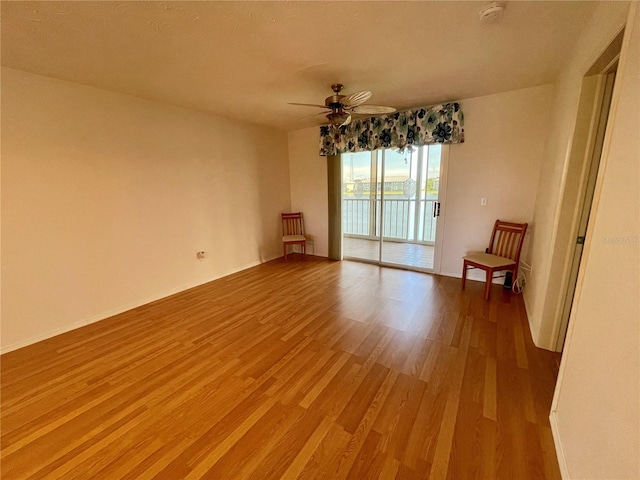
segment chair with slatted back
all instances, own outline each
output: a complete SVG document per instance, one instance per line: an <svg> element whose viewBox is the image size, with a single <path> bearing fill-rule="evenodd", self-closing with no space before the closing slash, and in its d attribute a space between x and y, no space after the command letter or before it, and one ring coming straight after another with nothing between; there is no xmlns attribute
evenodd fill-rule
<svg viewBox="0 0 640 480"><path fill-rule="evenodd" d="M485 300L489 300L490 290L494 272L508 271L512 271L514 282L517 277L519 260L524 238L528 224L524 224L505 222L498 220L495 222L488 249L483 253L471 253L463 258L462 289L465 288L467 269L472 268L483 269L486 273Z"/></svg>
<svg viewBox="0 0 640 480"><path fill-rule="evenodd" d="M285 261L287 261L287 247L290 245L300 245L302 253L303 259L306 252L306 238L304 232L304 224L302 214L301 212L296 212L294 213L282 213L282 220L283 238L282 236L284 255Z"/></svg>

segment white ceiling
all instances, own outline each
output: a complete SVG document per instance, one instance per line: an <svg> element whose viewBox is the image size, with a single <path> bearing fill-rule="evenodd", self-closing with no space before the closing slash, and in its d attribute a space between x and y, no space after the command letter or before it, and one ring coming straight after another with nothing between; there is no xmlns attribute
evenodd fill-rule
<svg viewBox="0 0 640 480"><path fill-rule="evenodd" d="M344 83L346 93L364 89L374 91L370 102L404 109L539 85L553 82L595 6L595 2L569 1L507 1L504 16L498 23L480 24L479 12L488 2L436 1L365 1L117 2L2 2L1 47L2 65L31 72L288 130L319 124L325 119L312 107L289 106L286 102L321 103L331 92L331 83Z"/></svg>

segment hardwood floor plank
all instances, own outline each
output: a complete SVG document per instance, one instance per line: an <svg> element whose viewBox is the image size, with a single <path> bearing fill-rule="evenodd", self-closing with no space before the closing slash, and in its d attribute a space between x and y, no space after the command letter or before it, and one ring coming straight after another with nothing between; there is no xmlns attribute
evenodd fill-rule
<svg viewBox="0 0 640 480"><path fill-rule="evenodd" d="M447 392L442 391L435 397L426 392L423 395L409 439L403 464L405 464L412 469L416 469L424 462L428 460L429 464L433 459L434 455L446 402Z"/></svg>
<svg viewBox="0 0 640 480"><path fill-rule="evenodd" d="M480 457L479 453L482 441L480 424L482 417L482 405L462 397L459 403L456 424L449 459L449 463L447 471L447 478L478 478L480 467Z"/></svg>
<svg viewBox="0 0 640 480"><path fill-rule="evenodd" d="M222 478L247 478L265 458L269 455L271 451L290 429L303 418L305 411L301 408L294 406L287 407L277 402L273 407L252 426L241 439L236 442L231 448L204 476L195 478L217 479Z"/></svg>
<svg viewBox="0 0 640 480"><path fill-rule="evenodd" d="M323 479L430 479L473 478L496 479L560 479L548 418L560 355L537 349L532 342L522 298L495 286L490 302L483 301L483 284L471 281L463 292L459 280L368 265L292 255L287 263L277 259L1 356L0 457L3 480L108 478L183 479L219 478L264 480Z"/></svg>
<svg viewBox="0 0 640 480"><path fill-rule="evenodd" d="M374 326L358 347L353 353L356 356L361 358L363 362L370 356L376 347L381 341L385 335L389 330L389 328L374 322Z"/></svg>
<svg viewBox="0 0 640 480"><path fill-rule="evenodd" d="M478 478L489 480L493 480L498 478L498 467L499 460L498 456L497 435L497 426L496 422L483 416L480 420L480 448L478 453L479 465L479 471ZM552 475L548 478L554 478Z"/></svg>
<svg viewBox="0 0 640 480"><path fill-rule="evenodd" d="M385 405L387 408L385 417L381 419L382 411L377 420L378 429L382 431L379 449L392 456L402 462L406 462L412 453L409 449L409 442L411 434L414 430L415 422L426 388L426 384L420 380L409 376L399 395ZM393 387L395 394L398 384ZM415 456L417 460L417 451Z"/></svg>
<svg viewBox="0 0 640 480"><path fill-rule="evenodd" d="M342 351L337 360L325 374L313 386L302 400L299 405L304 408L308 408L327 386L332 381L335 376L349 359L351 356Z"/></svg>
<svg viewBox="0 0 640 480"><path fill-rule="evenodd" d="M400 371L406 361L406 357L411 349L412 345L419 339L414 335L405 331L397 331L393 330L394 335L385 346L378 358L377 362L389 368Z"/></svg>
<svg viewBox="0 0 640 480"><path fill-rule="evenodd" d="M275 379L269 388L266 393L271 396L278 394L284 391L295 381L305 374L308 368L316 362L320 347L312 341L304 348L299 351L291 352L290 360L285 363L279 370L272 374ZM304 345L304 342L299 345Z"/></svg>
<svg viewBox="0 0 640 480"><path fill-rule="evenodd" d="M163 443L159 449L145 457L135 457L135 461L139 463L132 468L130 468L125 472L123 472L121 478L124 480L132 480L140 478L154 478L172 462L180 453L186 449L191 442L189 439L180 438L176 436L171 443ZM112 478L118 478L115 474Z"/></svg>
<svg viewBox="0 0 640 480"><path fill-rule="evenodd" d="M528 369L528 362L525 343L522 323L518 320L513 322L514 346L515 344L517 367Z"/></svg>
<svg viewBox="0 0 640 480"><path fill-rule="evenodd" d="M114 432L122 434L122 427L129 425L132 420L144 413L145 408L138 408L108 425L81 436L75 441L64 445L64 449L54 452L48 450L48 442L57 442L48 437L42 442L38 442L30 445L29 456L21 455L17 462L14 456L3 456L2 463L2 472L4 478L61 478L54 473L60 468L69 469L73 468L77 459L82 452L93 447L105 439L113 438Z"/></svg>
<svg viewBox="0 0 640 480"><path fill-rule="evenodd" d="M346 432L338 425L332 422L328 431L302 470L297 477L298 480L323 479L335 479L333 475L337 465L344 456L352 436Z"/></svg>
<svg viewBox="0 0 640 480"><path fill-rule="evenodd" d="M282 351L280 351L270 359L270 361L256 366L255 370L252 372L251 377L255 379L277 377L275 378L287 377L281 372L293 362L297 361L303 352L312 349L311 345L313 341L312 337L307 337L286 345L286 348Z"/></svg>
<svg viewBox="0 0 640 480"><path fill-rule="evenodd" d="M293 479L299 476L322 441L328 433L330 428L335 425L332 418L324 417L312 434L300 449L295 457L289 466L280 478L286 479L289 478Z"/></svg>
<svg viewBox="0 0 640 480"><path fill-rule="evenodd" d="M462 385L461 396L466 399L482 405L483 401L485 385L485 361L485 357L481 356L476 348L470 346L467 352L467 359L463 381Z"/></svg>
<svg viewBox="0 0 640 480"><path fill-rule="evenodd" d="M380 474L378 477L381 480L387 479L391 480L395 479L398 473L401 463L395 459L391 457L387 456L381 469Z"/></svg>
<svg viewBox="0 0 640 480"><path fill-rule="evenodd" d="M373 349L369 353L362 365L364 370L368 370L375 364L383 364L379 360L380 357L393 337L394 337L397 332L393 329L387 328L386 332L380 340Z"/></svg>
<svg viewBox="0 0 640 480"><path fill-rule="evenodd" d="M457 420L459 398L454 392L450 392L448 396L442 420L440 427L431 469L429 473L429 478L435 480L446 479L454 433L455 424Z"/></svg>
<svg viewBox="0 0 640 480"><path fill-rule="evenodd" d="M544 478L556 478L558 474L559 468L558 459L555 453L555 445L550 426L538 425L540 440L540 444L542 449L541 453L544 467Z"/></svg>
<svg viewBox="0 0 640 480"><path fill-rule="evenodd" d="M425 382L429 382L431 378L436 367L436 363L440 353L442 349L442 344L437 343L429 341L425 341L425 343L428 347L428 351L421 369L417 375L421 380Z"/></svg>
<svg viewBox="0 0 640 480"><path fill-rule="evenodd" d="M190 438L189 445L180 452L175 458L156 474L153 478L169 480L175 478L183 478L192 470L192 466L220 445L238 429L246 424L250 427L253 422L246 419L249 417L258 418L261 412L260 408L270 408L276 401L265 401L264 391L268 388L268 384L263 384L255 388L245 388L233 391L221 400L216 409L210 412L211 420L195 435ZM187 436L191 435L191 430L179 431L176 433L182 433ZM175 430L170 424L170 430L173 435ZM165 422L160 423L164 427ZM246 385L243 381L241 385Z"/></svg>
<svg viewBox="0 0 640 480"><path fill-rule="evenodd" d="M376 449L379 440L380 434L374 430L370 430L362 446L360 449L346 478L357 479L375 479L379 478L381 472L384 464L385 456Z"/></svg>
<svg viewBox="0 0 640 480"><path fill-rule="evenodd" d="M491 357L485 357L485 379L484 384L483 407L483 417L496 421L497 420L496 389L496 360Z"/></svg>
<svg viewBox="0 0 640 480"><path fill-rule="evenodd" d="M397 377L390 393L382 407L376 419L372 428L376 431L381 434L380 441L378 448L384 452L388 451L388 441L390 434L394 429L398 419L397 413L400 405L403 400L407 396L410 387L411 379L408 375L400 374Z"/></svg>
<svg viewBox="0 0 640 480"><path fill-rule="evenodd" d="M322 354L310 368L297 372L300 373L296 381L287 386L281 397L281 401L286 404L293 403L299 403L315 385L314 379L319 379L323 377L327 371L331 369L332 365L342 357L341 352L335 352L331 350L327 350ZM297 396L298 398L294 401Z"/></svg>
<svg viewBox="0 0 640 480"><path fill-rule="evenodd" d="M352 397L354 392L360 385L368 371L363 369L361 365L356 362L356 357L351 357L349 360L335 376L330 385L330 390L325 391L324 395L317 397L313 404L308 407L322 414L335 420L341 413Z"/></svg>
<svg viewBox="0 0 640 480"><path fill-rule="evenodd" d="M433 348L440 348L438 347L434 347L435 342L422 340L423 339L418 339L412 346L406 357L406 360L401 371L411 376L419 376L423 369L429 352Z"/></svg>
<svg viewBox="0 0 640 480"><path fill-rule="evenodd" d="M347 433L354 434L357 428L370 406L385 379L389 370L379 364L375 364L366 376L354 394L350 401L337 419L336 422L343 427Z"/></svg>
<svg viewBox="0 0 640 480"><path fill-rule="evenodd" d="M307 443L310 438L319 427L323 419L315 413L307 410L303 415L296 419L280 437L270 442L272 446L266 453L247 478L258 480L265 478L283 478L284 472L287 471L295 459L298 453ZM248 439L253 442L255 438Z"/></svg>
<svg viewBox="0 0 640 480"><path fill-rule="evenodd" d="M398 373L391 370L386 370L386 376L379 388L376 392L349 441L337 463L335 470L331 473L330 478L340 479L346 478L356 459L358 453L363 446L364 442L371 431L374 422L382 406L385 402L396 379Z"/></svg>
<svg viewBox="0 0 640 480"><path fill-rule="evenodd" d="M430 478L436 480L446 478L453 444L455 427L457 422L458 408L460 401L460 396L466 363L466 355L469 345L473 321L473 317L467 316L464 325L459 348L447 383L448 387L448 396L446 404L430 472Z"/></svg>
<svg viewBox="0 0 640 480"><path fill-rule="evenodd" d="M291 337L287 340L278 339L274 338L280 335L277 331L275 336L271 336L263 343L258 344L254 347L257 351L253 350L243 353L239 358L240 362L243 366L237 369L236 374L242 377L249 377L258 378L271 368L286 356L288 352L294 350L301 344L308 343L309 339L302 337Z"/></svg>
<svg viewBox="0 0 640 480"><path fill-rule="evenodd" d="M341 350L353 354L365 340L377 325L372 322L354 322L344 335L330 347L335 350Z"/></svg>
<svg viewBox="0 0 640 480"><path fill-rule="evenodd" d="M139 426L144 419L143 413L148 413L147 409L139 408L137 412L133 412L106 436L99 438L99 441L94 441L99 437L95 437L67 454L65 458L59 458L47 466L46 473L41 470L32 476L39 478L56 478L81 479L85 476L87 471L101 472L107 468L113 461L118 459L120 455L125 455L124 451L130 451L134 449L128 433ZM155 449L155 445L149 445L149 439L144 439L139 442ZM144 446L141 450L145 456L150 454ZM55 465L59 465L56 469L50 470Z"/></svg>
<svg viewBox="0 0 640 480"><path fill-rule="evenodd" d="M268 399L264 402L259 404L258 408L241 423L210 452L196 462L190 464L193 468L185 478L186 480L193 479L205 478L209 471L259 420L271 410L277 403L274 399Z"/></svg>

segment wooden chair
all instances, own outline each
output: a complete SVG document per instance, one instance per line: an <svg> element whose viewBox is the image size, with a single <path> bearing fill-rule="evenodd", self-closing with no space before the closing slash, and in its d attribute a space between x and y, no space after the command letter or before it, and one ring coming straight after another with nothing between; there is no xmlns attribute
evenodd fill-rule
<svg viewBox="0 0 640 480"><path fill-rule="evenodd" d="M494 272L505 271L511 271L513 276L513 281L517 280L518 267L520 255L525 234L528 224L523 224L507 222L496 220L490 240L489 247L485 253L471 253L463 258L462 289L465 288L467 269L472 268L483 269L486 273L485 300L489 300L490 290Z"/></svg>
<svg viewBox="0 0 640 480"><path fill-rule="evenodd" d="M302 214L300 211L295 213L282 213L282 224L283 236L282 238L285 262L287 259L287 249L288 245L301 245L303 259L306 252L306 238L304 234L304 226Z"/></svg>

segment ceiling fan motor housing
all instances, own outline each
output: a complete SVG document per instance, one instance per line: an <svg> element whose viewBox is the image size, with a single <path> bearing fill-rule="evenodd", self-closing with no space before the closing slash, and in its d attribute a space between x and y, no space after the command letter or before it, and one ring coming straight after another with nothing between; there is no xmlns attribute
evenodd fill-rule
<svg viewBox="0 0 640 480"><path fill-rule="evenodd" d="M330 96L325 99L325 105L330 108L335 109L341 108L342 107L342 103L341 102L344 97L344 95L340 95L336 94L331 96Z"/></svg>
<svg viewBox="0 0 640 480"><path fill-rule="evenodd" d="M329 121L331 125L336 126L341 126L350 122L351 116L349 113L342 111L333 112L326 115L326 117Z"/></svg>
<svg viewBox="0 0 640 480"><path fill-rule="evenodd" d="M343 87L342 84L337 83L330 86L335 94L330 96L325 99L325 105L333 110L338 110L343 107L342 100L345 96L339 94Z"/></svg>

